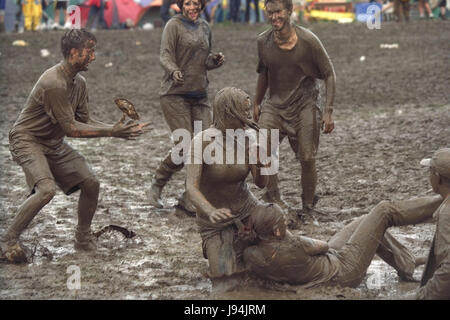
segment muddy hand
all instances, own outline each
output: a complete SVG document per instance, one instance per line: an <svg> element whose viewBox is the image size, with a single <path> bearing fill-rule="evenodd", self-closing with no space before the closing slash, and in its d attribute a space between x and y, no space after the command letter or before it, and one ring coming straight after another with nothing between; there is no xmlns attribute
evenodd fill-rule
<svg viewBox="0 0 450 320"><path fill-rule="evenodd" d="M183 75L181 71L174 71L172 75L172 79L173 79L176 85L183 85L184 83L184 79Z"/></svg>
<svg viewBox="0 0 450 320"><path fill-rule="evenodd" d="M212 223L220 222L221 220L225 220L231 218L232 216L231 210L226 208L219 208L221 209L216 209L210 214L209 218Z"/></svg>
<svg viewBox="0 0 450 320"><path fill-rule="evenodd" d="M260 114L261 113L260 106L255 104L253 108L253 119L257 122L259 120Z"/></svg>
<svg viewBox="0 0 450 320"><path fill-rule="evenodd" d="M321 123L321 127L323 131L325 134L330 133L334 130L334 122L329 114L325 114Z"/></svg>
<svg viewBox="0 0 450 320"><path fill-rule="evenodd" d="M220 52L216 54L215 53L214 60L216 66L220 66L225 62L225 58L222 52Z"/></svg>
<svg viewBox="0 0 450 320"><path fill-rule="evenodd" d="M132 139L142 134L142 128L139 128L140 124L133 121L129 121L126 125L124 122L122 117L122 119L114 125L111 132L111 136L126 139Z"/></svg>

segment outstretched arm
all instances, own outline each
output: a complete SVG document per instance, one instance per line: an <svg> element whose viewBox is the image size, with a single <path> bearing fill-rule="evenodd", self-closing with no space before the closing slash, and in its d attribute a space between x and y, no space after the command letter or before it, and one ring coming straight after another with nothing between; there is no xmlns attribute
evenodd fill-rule
<svg viewBox="0 0 450 320"><path fill-rule="evenodd" d="M124 123L124 119L121 120L114 125L107 125L94 120L90 119L87 113L80 116L80 114L75 115L71 106L67 99L65 88L54 88L46 92L46 102L45 100L46 109L52 121L59 124L64 132L69 137L89 138L94 137L117 137L127 139L133 139L145 132L145 128L149 123L140 124L133 122Z"/></svg>

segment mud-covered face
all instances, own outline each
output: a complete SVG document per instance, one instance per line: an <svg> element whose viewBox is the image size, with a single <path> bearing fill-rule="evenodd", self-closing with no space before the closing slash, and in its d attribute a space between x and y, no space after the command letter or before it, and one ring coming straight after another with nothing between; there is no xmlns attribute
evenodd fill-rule
<svg viewBox="0 0 450 320"><path fill-rule="evenodd" d="M96 49L96 43L93 41L88 41L83 49L72 49L75 50L75 51L71 59L74 66L78 71L87 71L88 69L88 65L96 59L95 51Z"/></svg>
<svg viewBox="0 0 450 320"><path fill-rule="evenodd" d="M200 0L184 0L182 9L183 15L191 21L195 21L199 18L201 10L201 4Z"/></svg>
<svg viewBox="0 0 450 320"><path fill-rule="evenodd" d="M292 12L288 11L284 6L284 4L279 1L275 1L277 2L271 2L267 3L266 8L265 10L268 18L269 23L272 25L273 30L277 31L281 31L286 25L290 23L290 17Z"/></svg>

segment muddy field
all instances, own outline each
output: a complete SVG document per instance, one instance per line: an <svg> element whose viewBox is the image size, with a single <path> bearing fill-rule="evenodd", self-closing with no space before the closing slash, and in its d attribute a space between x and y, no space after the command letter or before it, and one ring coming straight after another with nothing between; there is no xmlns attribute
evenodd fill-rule
<svg viewBox="0 0 450 320"><path fill-rule="evenodd" d="M194 219L175 212L172 207L182 191L185 171L177 174L164 190L166 209L157 210L148 205L145 194L150 185L151 175L171 145L169 133L159 106L158 92L162 71L159 65L159 48L161 29L149 31L98 31L97 59L85 75L90 93L90 106L93 117L111 123L122 115L112 102L117 95L129 98L137 107L143 119L152 121L152 131L134 142L106 138L87 140L66 139L89 160L101 183L100 201L93 225L95 231L108 224L122 225L138 233L136 238L127 241L120 235L111 232L100 237L97 253L80 255L73 250L73 233L76 220L77 193L68 197L61 192L40 212L23 235L24 243L36 251L33 263L21 266L0 264L0 299L318 299L400 299L419 284L400 282L394 270L376 257L368 271L366 280L356 289L325 288L298 290L294 286L275 287L270 283L249 279L231 293L213 292L211 282L202 275L208 265L201 252L201 242ZM450 146L450 103L449 80L450 22L420 21L407 24L385 23L380 30L368 30L364 24L317 24L308 26L323 42L335 66L337 77L335 113L336 130L330 135L322 136L318 160L319 180L318 193L321 198L317 208L329 214L330 222L308 221L292 232L327 240L348 221L367 212L380 201L386 199L404 199L418 195L430 194L426 170L419 167L419 161L441 147ZM0 35L0 87L1 111L0 134L1 173L0 194L0 234L10 224L18 207L28 194L22 170L12 160L8 150L8 133L35 82L43 71L60 60L59 42L61 32ZM254 95L256 76L256 35L265 29L266 25L248 26L215 25L213 29L214 49L222 51L227 59L223 68L209 72L211 98L223 86L236 86ZM295 208L300 206L300 167L285 140L281 147L280 187L286 201ZM394 228L393 233L418 256L428 253L434 229L432 224ZM67 286L69 266L79 266L81 274L81 290L70 291ZM30 44L26 47L14 47L12 41L21 38ZM48 58L41 57L40 50L46 48L52 53ZM381 48L380 44L398 44L398 48ZM414 276L419 279L422 269L418 268ZM262 193L252 186L258 197ZM44 248L51 252L51 258Z"/></svg>

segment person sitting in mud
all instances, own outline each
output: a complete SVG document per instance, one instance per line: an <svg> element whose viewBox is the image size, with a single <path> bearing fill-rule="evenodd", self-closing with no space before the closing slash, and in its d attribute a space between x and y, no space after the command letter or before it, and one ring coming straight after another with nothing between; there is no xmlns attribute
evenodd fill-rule
<svg viewBox="0 0 450 320"><path fill-rule="evenodd" d="M442 196L431 196L402 201L382 201L371 210L369 214L362 216L346 226L326 243L315 240L308 246L297 237L292 236L283 224L271 224L272 218L268 219L263 216L259 225L254 225L254 231L258 238L258 244L245 249L244 254L245 263L251 272L262 278L297 285L301 285L306 288L321 284L330 285L339 285L343 287L356 287L361 283L376 252L384 260L398 271L400 276L405 279L413 280L412 276L416 265L422 263L421 259L414 259L401 244L396 241L386 230L392 226L400 226L416 224L423 222L430 218L443 201ZM445 267L448 271L448 258ZM448 192L446 200L448 205ZM446 244L448 249L448 240Z"/></svg>
<svg viewBox="0 0 450 320"><path fill-rule="evenodd" d="M433 215L437 220L435 233L421 282L421 286L416 295L417 299L450 299L450 202L450 148L445 148L437 151L434 155L432 159L425 159L421 163L430 168L430 182L434 192L441 195L445 199L439 208Z"/></svg>
<svg viewBox="0 0 450 320"><path fill-rule="evenodd" d="M277 239L293 238L286 234L285 214L277 204L261 204L249 190L245 180L250 172L257 187L263 188L266 184L268 175L261 175L261 170L271 165L268 161L265 165L257 158L256 165L250 162L251 144L245 145L245 162L240 164L235 157L233 164L215 163L205 157L204 152L212 139L219 147L214 150L223 152L221 159L228 159L227 154L238 155L238 144L233 144L233 150L226 148L226 141L230 136L225 130L230 129L241 129L247 126L257 128L248 117L251 109L249 97L244 91L234 88L225 88L218 92L213 103L214 123L212 127L196 135L192 141L189 156L190 162L187 166L187 191L197 210L197 220L202 238L203 253L209 264L208 276L216 283L221 283L234 277L228 277L247 270L243 258L243 254L247 247L253 248L248 253L261 249L266 240L272 240L271 233L275 230L276 245L286 243L286 250L291 243ZM380 236L382 246L377 246L377 253L397 270L402 279L411 280L416 264L415 260L408 250L387 232ZM298 237L301 248L305 250L305 259L310 259L312 271L311 275L316 276L321 272L327 275L337 269L337 257L330 260L326 254L328 247L327 243L305 237ZM361 222L361 217L347 227L331 242L336 248L342 246ZM436 208L441 199L432 199L427 202L428 207ZM295 256L296 249L290 246L291 253L285 252ZM273 270L279 277L283 275ZM194 150L198 146L200 152ZM312 260L318 258L318 263ZM319 258L320 253L323 257Z"/></svg>
<svg viewBox="0 0 450 320"><path fill-rule="evenodd" d="M212 40L211 32L207 22L199 16L205 5L207 0L177 0L177 4L183 13L174 16L169 20L164 28L161 41L160 61L165 73L161 82L160 103L165 119L172 133L178 129L184 129L193 134L195 121L201 122L200 130L204 130L210 126L212 121L211 110L207 95L208 84L207 71L223 66L224 60L223 53L211 53ZM149 203L158 209L164 207L161 197L162 190L174 173L179 171L183 168L184 164L173 160L172 149L157 168L152 180L148 196ZM184 194L178 201L177 207L186 213L196 215Z"/></svg>
<svg viewBox="0 0 450 320"><path fill-rule="evenodd" d="M68 145L64 140L64 136L82 138L107 137L116 137L130 140L142 135L148 123L141 124L133 122L124 123L124 117L113 126L91 119L88 108L88 95L85 78L78 73L87 71L90 63L95 60L96 40L95 36L86 30L73 29L65 33L61 39L61 49L64 60L44 72L33 88L20 115L9 133L10 150L13 158L23 169L31 194L20 207L12 224L0 240L2 254L11 262L26 261L25 253L19 241L19 237L39 211L55 196L56 185L67 195L81 189L78 207L78 223L75 233L75 248L82 250L94 250L95 246L90 227L97 205L99 193L99 183L84 157Z"/></svg>
<svg viewBox="0 0 450 320"><path fill-rule="evenodd" d="M234 143L236 137L226 129L234 132L247 126L257 128L256 124L251 120L251 103L248 94L239 89L229 87L223 89L218 92L213 103L213 125L206 130L196 135L191 143L187 166L187 176L186 191L197 211L197 221L202 239L203 256L208 259L209 265L208 276L216 282L245 270L242 258L243 249L254 242L251 235L247 232L248 226L255 224L254 217L266 216L271 217L277 217L276 213L282 214L281 208L272 204L263 204L256 199L249 189L245 181L248 175L252 174L254 183L262 189L267 183L267 176L261 175L261 170L264 166L258 161L250 165L249 156L249 143L240 144L239 139ZM232 164L225 164L221 161L212 161L203 155L212 139L215 146L215 156L222 151L223 159L233 159ZM245 159L238 161L239 148L244 148ZM226 141L233 141L233 148L226 147ZM199 151L195 151L198 145Z"/></svg>

